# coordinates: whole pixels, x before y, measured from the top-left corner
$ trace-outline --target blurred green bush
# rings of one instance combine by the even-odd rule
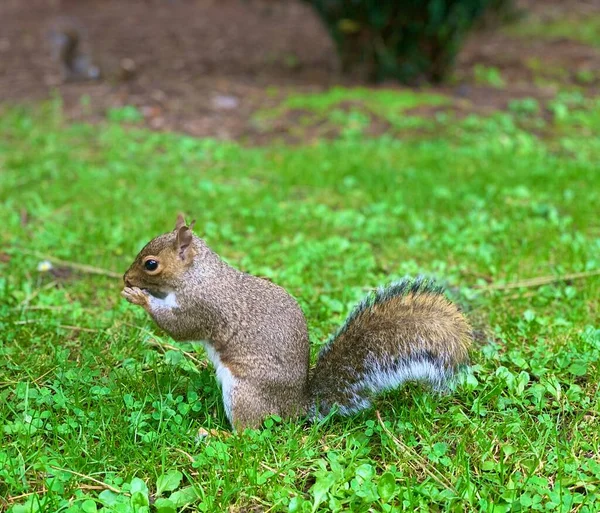
[[[345,72],[358,69],[374,82],[392,78],[407,83],[419,81],[441,82],[452,68],[456,56],[470,30],[490,11],[501,13],[510,10],[514,0],[304,0],[312,5],[322,19],[335,43]]]

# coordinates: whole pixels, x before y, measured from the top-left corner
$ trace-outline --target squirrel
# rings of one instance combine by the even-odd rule
[[[68,18],[57,18],[53,23],[49,33],[49,38],[53,59],[57,62],[60,67],[63,81],[68,82],[87,80],[96,80],[100,78],[101,74],[100,69],[93,61],[89,52],[82,48],[84,45],[84,31],[75,20]]]
[[[192,232],[194,221],[188,226],[180,213],[174,230],[154,238],[140,252],[124,275],[123,297],[131,303],[143,307],[160,327],[176,340],[201,342],[214,366],[221,386],[225,412],[234,430],[259,427],[267,416],[276,415],[285,418],[304,416],[321,419],[335,407],[341,415],[348,415],[370,407],[372,397],[379,392],[396,388],[406,381],[417,380],[429,383],[435,390],[444,391],[458,370],[467,363],[472,334],[469,323],[457,306],[446,298],[442,289],[430,280],[407,278],[373,292],[354,308],[343,325],[324,346],[314,369],[309,370],[309,339],[306,319],[296,300],[282,288],[267,280],[244,273],[228,265],[200,238]]]

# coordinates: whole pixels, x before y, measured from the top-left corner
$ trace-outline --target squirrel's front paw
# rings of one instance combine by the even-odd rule
[[[121,293],[122,296],[129,302],[146,308],[149,304],[149,294],[143,290],[137,287],[125,287]]]

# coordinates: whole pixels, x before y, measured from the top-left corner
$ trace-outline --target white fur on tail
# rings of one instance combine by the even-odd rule
[[[339,405],[339,411],[341,415],[350,415],[370,407],[371,403],[368,397],[373,397],[384,391],[396,389],[406,382],[413,381],[422,381],[428,383],[436,390],[443,390],[451,374],[438,364],[434,363],[428,359],[417,357],[408,357],[405,361],[395,364],[391,361],[383,362],[371,361],[366,366],[369,370],[363,375],[357,378],[359,380],[350,388],[353,396],[350,404],[345,406]]]

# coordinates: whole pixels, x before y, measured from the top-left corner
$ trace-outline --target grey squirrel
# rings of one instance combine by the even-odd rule
[[[446,299],[442,290],[430,281],[406,279],[379,290],[357,305],[343,325],[324,347],[313,370],[309,370],[309,340],[306,320],[297,302],[282,288],[268,281],[242,272],[228,265],[199,238],[192,233],[193,222],[188,226],[180,214],[174,230],[153,239],[143,248],[125,274],[122,295],[129,302],[143,307],[161,328],[177,341],[201,341],[216,370],[227,417],[235,430],[258,427],[268,415],[277,415],[285,418],[306,415],[318,418],[328,414],[335,406],[341,414],[347,415],[369,407],[371,398],[379,392],[394,388],[409,380],[421,380],[442,391],[459,368],[467,362],[472,336],[470,325],[456,305]]]
[[[49,38],[53,57],[60,67],[63,81],[68,82],[86,80],[96,80],[100,78],[101,74],[100,69],[93,61],[88,49],[84,49],[84,31],[74,19],[62,18],[55,19],[49,32]]]

